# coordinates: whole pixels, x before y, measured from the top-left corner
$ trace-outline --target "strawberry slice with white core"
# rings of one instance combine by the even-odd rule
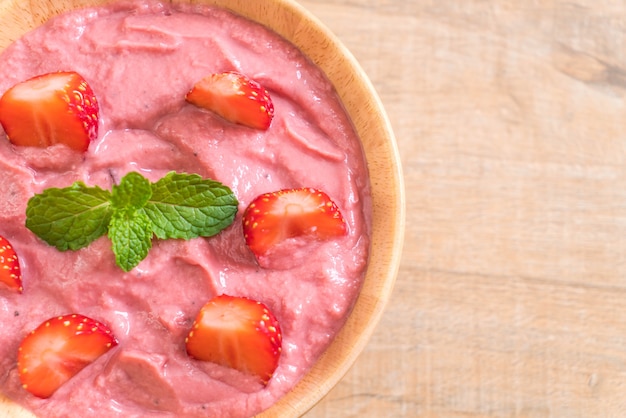
[[[45,147],[60,143],[78,151],[86,151],[91,141],[98,137],[99,106],[93,90],[84,78],[76,72],[56,72],[37,76],[17,84],[7,90],[0,99],[0,122],[10,142],[19,146]]]
[[[197,106],[211,111],[231,122],[262,130],[268,130],[274,115],[274,106],[268,91],[257,82],[240,73],[234,72],[226,72],[209,75],[196,83],[186,96],[187,101]]]
[[[5,284],[9,287],[21,293],[23,291],[21,270],[17,254],[9,241],[0,235],[0,282]]]
[[[282,348],[282,336],[278,321],[268,307],[262,303],[245,297],[236,297],[228,295],[221,295],[212,299],[203,307],[198,315],[186,340],[187,353],[194,359],[211,362],[238,370],[244,373],[257,376],[263,384],[267,384],[278,365],[280,355]]]
[[[107,326],[93,319],[77,314],[70,314],[52,318],[44,322],[24,338],[18,350],[18,368],[20,379],[24,388],[35,396],[42,398],[48,398],[63,384],[102,355],[118,344],[116,339]]]
[[[260,195],[251,202],[245,211],[242,219],[244,236],[246,243],[253,253],[258,257],[262,256],[275,245],[289,238],[301,236],[308,236],[317,239],[327,239],[347,234],[347,227],[343,217],[336,204],[325,192],[312,188],[299,188],[297,189],[285,189],[275,192]]]

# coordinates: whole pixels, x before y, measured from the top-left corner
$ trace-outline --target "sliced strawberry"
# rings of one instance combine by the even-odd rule
[[[77,151],[86,151],[90,142],[97,137],[98,129],[99,106],[93,91],[87,82],[77,72],[56,72],[37,76],[17,84],[6,91],[0,100],[0,121],[10,141],[16,145],[42,147],[62,143]]]
[[[227,295],[220,295],[205,304],[198,315],[186,340],[187,353],[193,358],[215,363],[238,370],[245,373],[257,376],[265,385],[269,380],[277,367],[282,347],[282,335],[278,322],[275,317],[265,305],[257,301],[243,297],[235,297]]]
[[[289,238],[306,235],[319,239],[325,239],[345,235],[347,231],[346,224],[337,206],[325,192],[311,188],[301,188],[297,189],[286,189],[260,195],[249,204],[242,217],[244,237],[247,245],[257,257],[264,255],[271,247]]]
[[[210,110],[231,122],[241,124],[253,128],[265,130],[269,128],[274,114],[274,107],[268,91],[257,82],[241,74],[234,72],[226,72],[207,76],[195,84],[185,97],[187,101],[199,107]]]
[[[63,384],[118,343],[108,327],[93,319],[77,314],[70,314],[64,316],[54,317],[44,322],[24,338],[19,348],[18,355],[18,369],[20,378],[24,388],[35,396],[42,398],[48,398]]]
[[[8,240],[0,235],[0,282],[5,284],[21,293],[23,291],[21,271],[18,257],[14,249]]]

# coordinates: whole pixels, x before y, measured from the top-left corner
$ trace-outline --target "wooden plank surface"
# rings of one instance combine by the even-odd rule
[[[606,0],[539,1],[517,0],[299,0],[342,40],[358,59],[379,92],[394,127],[402,157],[407,191],[407,230],[403,259],[393,298],[368,347],[345,378],[307,417],[626,417],[626,126],[626,3]]]

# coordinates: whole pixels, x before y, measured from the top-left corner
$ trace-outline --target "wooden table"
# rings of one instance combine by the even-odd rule
[[[625,417],[626,413],[626,81],[626,2],[602,0],[542,1],[514,0],[299,0],[345,43],[362,65],[379,92],[394,127],[402,157],[407,191],[407,231],[403,258],[393,298],[368,347],[345,378],[307,417]]]

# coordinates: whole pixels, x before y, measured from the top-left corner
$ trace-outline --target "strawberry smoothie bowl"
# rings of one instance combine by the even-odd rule
[[[299,416],[308,410],[343,376],[367,342],[390,295],[399,261],[405,215],[402,179],[394,138],[377,96],[352,56],[313,18],[296,3],[281,1],[253,2],[160,2],[156,0],[33,2],[0,1],[0,247],[0,411],[20,417],[212,417]]]

